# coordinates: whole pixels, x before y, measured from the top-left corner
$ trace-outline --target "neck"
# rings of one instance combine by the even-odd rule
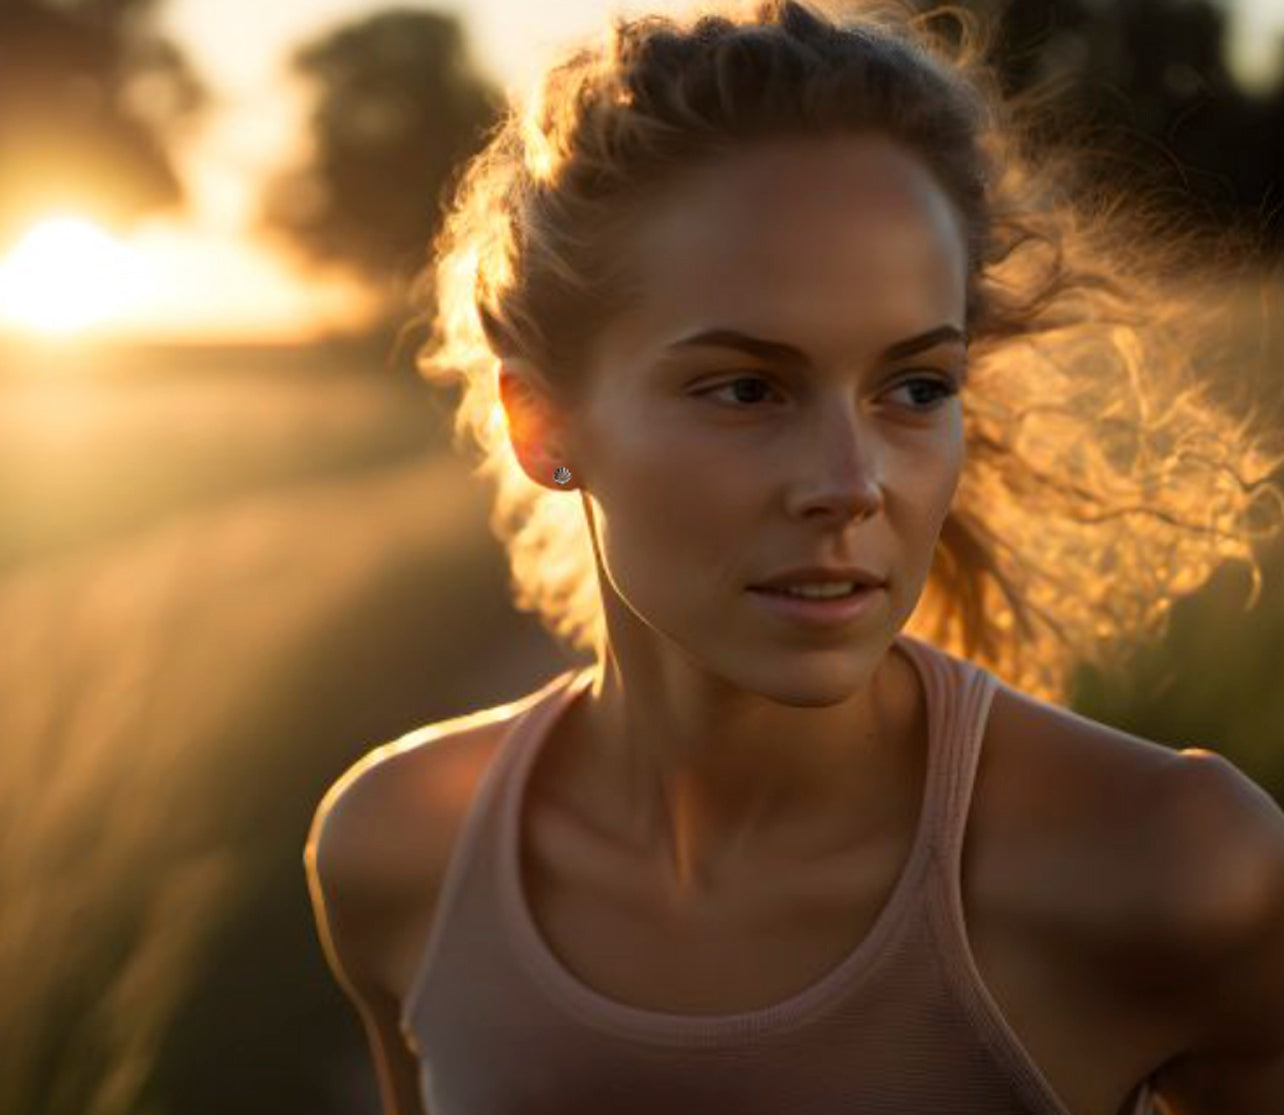
[[[623,675],[611,658],[582,695],[567,730],[577,741],[576,766],[587,775],[586,800],[599,803],[605,829],[626,850],[657,864],[666,884],[681,894],[706,890],[738,870],[751,869],[752,857],[771,853],[794,856],[819,855],[894,823],[905,798],[900,791],[917,768],[911,750],[915,706],[905,688],[905,673],[913,667],[887,652],[860,689],[810,686],[807,692],[749,693],[706,678],[668,677],[657,672]]]

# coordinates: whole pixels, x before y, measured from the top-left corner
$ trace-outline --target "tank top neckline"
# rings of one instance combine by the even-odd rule
[[[514,726],[508,745],[512,759],[502,796],[498,884],[505,915],[502,920],[520,957],[547,992],[585,1024],[629,1038],[679,1042],[695,1039],[717,1040],[786,1029],[806,1020],[838,996],[853,991],[887,953],[884,946],[910,909],[917,885],[927,870],[941,818],[945,815],[948,767],[944,700],[925,656],[930,650],[902,631],[894,639],[918,673],[926,699],[928,739],[925,776],[912,848],[886,901],[862,939],[836,965],[803,989],[764,1007],[729,1013],[677,1013],[632,1006],[598,992],[570,972],[551,950],[530,912],[520,874],[518,817],[535,759],[556,720],[583,691],[593,676],[591,668],[564,674],[546,701],[534,704]]]

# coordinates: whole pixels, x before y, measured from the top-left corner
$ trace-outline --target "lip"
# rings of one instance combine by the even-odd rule
[[[848,596],[830,600],[810,600],[755,588],[747,590],[762,606],[781,618],[824,628],[842,627],[864,617],[880,604],[887,591],[885,585],[873,585],[860,588]]]
[[[844,581],[851,581],[863,586],[886,586],[886,579],[857,566],[841,566],[827,567],[816,565],[783,571],[751,586],[751,588],[774,588],[802,584],[820,584]]]

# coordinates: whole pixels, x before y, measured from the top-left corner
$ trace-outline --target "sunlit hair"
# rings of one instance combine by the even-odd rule
[[[429,266],[415,284],[432,331],[418,354],[419,372],[432,381],[462,383],[453,442],[479,454],[475,472],[496,482],[491,525],[508,549],[517,608],[536,612],[555,639],[602,657],[605,635],[587,503],[533,483],[517,464],[498,391],[499,356],[529,360],[569,414],[583,397],[588,353],[599,329],[637,296],[627,232],[681,172],[762,139],[876,132],[892,137],[924,162],[961,215],[969,254],[966,315],[970,376],[964,392],[965,466],[909,633],[993,670],[1029,694],[1065,703],[1071,669],[1082,661],[1110,671],[1139,644],[1162,635],[1174,599],[1197,588],[1228,558],[1249,563],[1256,603],[1262,576],[1250,541],[1279,531],[1282,490],[1266,479],[1284,459],[1233,399],[1213,400],[1211,391],[1244,382],[1223,351],[1228,306],[1209,293],[1241,287],[1252,231],[1197,232],[1165,214],[1133,165],[1105,162],[1091,172],[1088,125],[1059,117],[1055,79],[1008,96],[987,59],[996,30],[993,20],[950,5],[919,14],[901,0],[714,2],[684,18],[614,16],[610,28],[570,49],[542,75],[527,106],[510,106],[451,184]]]

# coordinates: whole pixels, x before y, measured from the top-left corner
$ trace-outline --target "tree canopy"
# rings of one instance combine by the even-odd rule
[[[312,152],[306,163],[284,169],[265,188],[259,226],[314,263],[347,267],[375,281],[410,276],[424,264],[426,247],[436,225],[440,195],[454,169],[480,145],[481,133],[498,114],[501,97],[469,64],[460,25],[454,17],[423,10],[390,10],[348,25],[300,48],[293,57],[293,69],[314,87],[317,95],[310,121]]]
[[[179,48],[153,31],[151,19],[157,0],[6,0],[0,8],[0,216],[0,252],[31,221],[52,208],[69,208],[109,225],[121,225],[147,212],[181,205],[186,199],[168,147],[175,134],[198,122],[209,96]]]

